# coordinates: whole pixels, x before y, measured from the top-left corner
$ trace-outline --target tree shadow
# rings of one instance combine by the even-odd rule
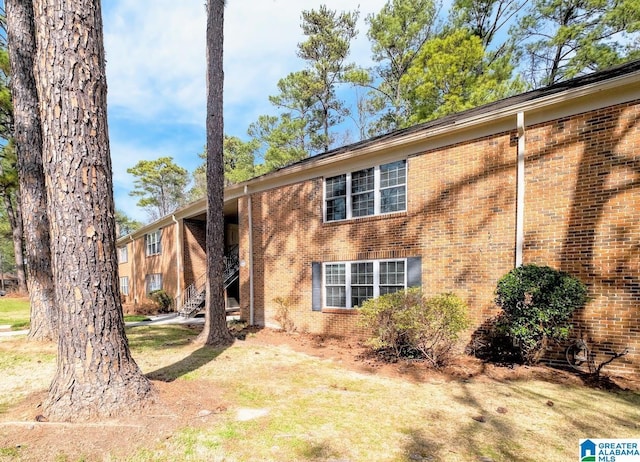
[[[478,326],[499,312],[493,298],[497,280],[515,266],[516,212],[517,133],[514,129],[407,156],[407,212],[329,223],[323,221],[323,177],[312,177],[301,182],[253,193],[255,322],[266,326],[276,321],[266,318],[276,310],[275,297],[287,298],[292,308],[291,317],[297,330],[319,330],[329,336],[349,329],[357,331],[356,317],[346,313],[312,312],[311,262],[389,259],[422,256],[422,282],[429,293],[454,292],[467,301],[474,324]],[[633,133],[638,130],[639,111],[632,102],[527,127],[525,237],[523,262],[550,265],[576,276],[588,285],[593,299],[586,309],[576,312],[573,321],[579,331],[600,353],[607,348],[623,349],[640,328],[637,301],[640,296],[640,243],[637,237],[638,190],[640,186],[640,161],[634,153]],[[638,353],[637,342],[618,364],[637,370]],[[245,272],[241,299],[247,313],[249,289]],[[247,230],[246,198],[241,200],[241,229]],[[241,258],[249,261],[246,235]],[[607,321],[595,326],[592,319]]]
[[[196,370],[214,360],[225,351],[229,347],[217,347],[203,346],[177,362],[148,373],[145,375],[150,379],[170,383],[187,374]]]

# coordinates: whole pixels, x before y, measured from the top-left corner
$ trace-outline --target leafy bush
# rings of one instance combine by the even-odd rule
[[[583,283],[573,276],[546,266],[524,265],[509,272],[498,281],[496,293],[496,302],[504,311],[500,326],[508,336],[512,338],[522,360],[528,364],[535,364],[540,360],[550,342],[567,339],[570,329],[569,319],[574,310],[584,305],[587,299],[587,288]]]
[[[459,333],[469,325],[466,304],[454,294],[441,294],[427,299],[418,288],[385,295],[365,301],[360,309],[360,324],[372,332],[372,336],[367,343],[378,352],[383,352],[390,355],[396,360],[402,357],[420,357],[426,359],[434,366],[441,366],[448,363]]]
[[[149,294],[150,298],[156,303],[160,312],[169,312],[173,302],[172,298],[163,290],[161,289],[153,291]]]

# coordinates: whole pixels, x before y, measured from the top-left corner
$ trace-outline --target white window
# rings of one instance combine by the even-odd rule
[[[129,278],[127,277],[120,277],[119,279],[120,291],[121,295],[129,295]]]
[[[153,273],[146,275],[146,290],[147,294],[157,290],[162,290],[162,273]]]
[[[324,263],[324,282],[325,306],[329,308],[354,308],[359,306],[366,300],[407,288],[407,281],[406,260],[388,260],[380,261],[369,261]]]
[[[121,263],[126,263],[128,260],[128,250],[127,246],[122,246],[124,247],[118,247],[118,262]]]
[[[402,160],[386,164],[332,177],[326,178],[324,185],[324,210],[325,221],[336,221],[360,217],[389,213],[406,210],[406,161]]]
[[[162,231],[158,230],[151,233],[145,234],[146,252],[146,256],[156,255],[161,253],[161,232]]]

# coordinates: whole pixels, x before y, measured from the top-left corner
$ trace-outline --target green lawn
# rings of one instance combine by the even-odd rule
[[[47,424],[27,432],[24,425],[3,426],[3,416],[34,393],[45,393],[55,369],[55,345],[29,342],[20,338],[0,340],[0,438],[13,443],[0,443],[0,461],[35,460],[43,454],[57,454],[56,458],[41,460],[142,462],[155,461],[375,461],[398,462],[425,461],[467,462],[532,462],[536,460],[576,460],[580,438],[636,438],[640,429],[640,394],[629,391],[610,392],[567,383],[554,383],[533,378],[494,379],[489,372],[468,378],[436,378],[425,382],[347,370],[338,361],[310,356],[285,347],[253,341],[253,335],[224,350],[198,346],[192,342],[198,331],[182,326],[145,326],[126,329],[133,355],[144,372],[172,397],[162,410],[139,421],[141,428],[118,428],[116,420],[92,421],[86,428],[77,423],[69,427]],[[184,422],[175,427],[162,429],[162,422]],[[208,409],[214,413],[201,418],[197,412]],[[102,447],[102,440],[116,441],[112,446]],[[122,453],[120,439],[130,443]],[[212,400],[221,407],[206,407]],[[135,431],[128,441],[123,436]]]
[[[29,328],[30,320],[30,307],[29,300],[25,298],[20,298],[2,297],[0,300],[0,326],[11,326],[11,330],[20,330]],[[124,317],[125,322],[136,322],[149,320],[149,316],[137,315],[128,315]]]
[[[0,325],[9,325],[13,330],[26,329],[29,327],[30,317],[30,307],[29,300],[25,298],[14,298],[5,296],[5,297],[0,298]]]

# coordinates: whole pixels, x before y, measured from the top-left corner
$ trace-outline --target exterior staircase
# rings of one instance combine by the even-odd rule
[[[206,285],[206,273],[199,277],[185,289],[179,304],[178,315],[185,317],[191,317],[201,310],[205,303]],[[223,281],[223,286],[225,290],[234,282],[239,278],[239,250],[237,245],[230,249],[228,253],[224,258]],[[234,306],[230,309],[236,312],[238,308]]]

